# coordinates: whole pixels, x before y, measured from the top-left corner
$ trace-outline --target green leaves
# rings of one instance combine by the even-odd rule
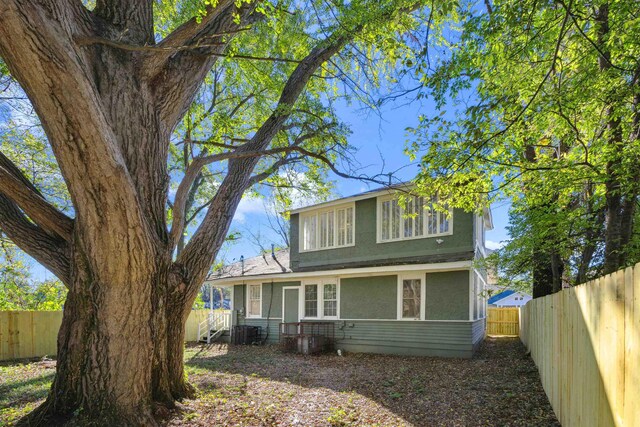
[[[67,289],[60,281],[53,279],[37,283],[30,280],[29,267],[24,258],[16,247],[0,236],[0,310],[61,310],[67,295]]]
[[[550,247],[558,250],[574,275],[585,261],[591,274],[596,274],[602,262],[604,200],[607,171],[615,176],[618,188],[630,197],[637,197],[638,185],[634,180],[639,171],[638,136],[632,124],[637,116],[639,31],[632,0],[609,3],[609,31],[603,34],[597,19],[598,5],[501,0],[492,3],[492,12],[462,3],[440,25],[444,30],[450,25],[461,30],[439,40],[442,53],[420,77],[425,91],[436,103],[437,111],[421,120],[418,129],[408,129],[408,151],[422,158],[422,170],[417,180],[422,190],[450,194],[452,205],[468,209],[478,208],[478,200],[496,201],[509,200],[512,204],[512,242],[501,253],[521,274],[529,271],[533,247]],[[584,260],[585,249],[596,246],[594,257]],[[621,126],[611,126],[617,119]],[[612,143],[617,138],[624,143]]]
[[[9,75],[9,73],[8,69],[6,65],[2,60],[0,57],[0,77],[3,77]]]

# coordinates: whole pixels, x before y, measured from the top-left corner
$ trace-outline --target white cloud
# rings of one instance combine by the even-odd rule
[[[265,207],[262,199],[257,197],[244,196],[241,200],[236,210],[234,217],[234,221],[245,223],[247,214],[265,213]]]
[[[507,243],[503,241],[499,242],[498,242],[490,240],[486,240],[485,243],[485,247],[492,250],[496,250],[501,248]]]

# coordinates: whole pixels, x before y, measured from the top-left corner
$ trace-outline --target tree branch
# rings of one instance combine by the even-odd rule
[[[191,46],[195,44],[202,43],[205,37],[212,38],[222,35],[232,34],[241,28],[228,29],[213,31],[213,28],[217,27],[216,22],[223,16],[228,14],[233,5],[234,0],[219,0],[215,6],[207,6],[207,10],[205,16],[200,19],[194,17],[177,28],[160,42],[156,47],[173,49],[183,46]],[[148,62],[145,66],[148,72],[154,73],[158,71],[161,66],[169,60],[172,54],[169,50],[165,55],[156,56]]]
[[[248,188],[261,182],[277,172],[281,168],[287,165],[303,159],[302,157],[291,157],[285,156],[275,162],[264,171],[252,176],[249,180]]]
[[[190,272],[190,276],[185,278],[191,293],[204,277],[227,233],[235,211],[245,190],[251,185],[250,176],[260,156],[251,157],[231,159],[227,176],[223,181],[200,226],[178,258],[176,264],[184,266],[184,271]],[[333,55],[340,50],[353,35],[342,31],[319,43],[296,67],[285,84],[278,103],[274,111],[258,130],[249,142],[239,147],[237,152],[263,152],[283,126],[299,96],[316,70]]]
[[[186,51],[192,51],[201,50],[205,48],[213,48],[224,47],[227,43],[220,42],[204,43],[198,43],[193,45],[170,47],[145,45],[141,46],[111,40],[100,37],[90,36],[82,36],[73,38],[80,46],[89,46],[95,44],[99,44],[130,52],[145,52],[157,54],[158,53],[170,52],[174,53]],[[229,58],[234,58],[244,60],[293,63],[299,63],[300,61],[292,59],[267,56],[257,56],[238,54],[229,54],[214,52],[210,52],[205,55],[209,56]]]
[[[6,165],[7,158],[0,152],[0,192],[14,201],[17,205],[21,207],[30,218],[44,229],[48,231],[56,234],[68,242],[71,240],[73,228],[73,220],[65,215],[48,202],[36,188],[29,182],[26,179],[14,165]]]
[[[221,0],[216,6],[208,8],[208,12],[199,23],[195,17],[179,27],[158,44],[158,48],[164,49],[182,46],[193,47],[200,44],[200,48],[188,49],[177,52],[170,50],[152,53],[146,58],[143,68],[143,75],[150,81],[150,85],[155,88],[155,94],[161,116],[167,127],[173,129],[188,108],[206,75],[212,67],[219,56],[224,56],[224,50],[234,34],[248,26],[260,16],[254,13],[256,2],[244,3],[238,7],[233,0]]]
[[[335,174],[343,178],[350,179],[356,179],[362,181],[366,181],[380,185],[387,186],[390,184],[388,182],[367,176],[361,175],[358,176],[349,174],[338,169],[333,162],[329,159],[324,154],[312,152],[301,147],[296,147],[295,150],[309,157],[315,158],[321,161],[327,165],[331,170]]]
[[[202,168],[209,164],[220,161],[234,159],[238,159],[263,156],[292,151],[295,148],[292,146],[258,151],[239,151],[239,150],[205,156],[195,158],[187,168],[183,178],[179,185],[174,198],[173,217],[172,227],[170,233],[170,247],[174,247],[178,240],[184,229],[185,223],[184,219],[186,214],[186,202],[191,188]]]
[[[0,193],[0,228],[17,246],[51,271],[69,288],[70,282],[70,256],[68,246],[65,241],[58,237],[48,234],[41,228],[28,220],[14,202]]]

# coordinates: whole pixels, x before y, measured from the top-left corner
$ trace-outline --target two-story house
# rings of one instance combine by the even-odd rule
[[[484,338],[486,303],[482,293],[486,280],[485,273],[474,268],[474,258],[484,256],[484,232],[492,227],[491,213],[487,208],[482,215],[452,209],[449,214],[432,210],[429,198],[413,197],[405,208],[399,203],[397,190],[382,189],[290,211],[290,251],[278,251],[227,266],[210,277],[213,286],[232,286],[234,318],[240,324],[261,326],[269,342],[277,342],[280,322],[334,322],[336,346],[347,351],[415,355],[470,357]]]

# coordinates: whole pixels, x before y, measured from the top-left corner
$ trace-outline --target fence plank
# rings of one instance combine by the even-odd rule
[[[640,425],[640,409],[638,405],[640,398],[640,369],[635,369],[631,368],[640,366],[640,264],[636,264],[635,268],[628,268],[625,272],[625,369],[624,389],[625,391],[624,400],[624,415],[625,425],[630,426]]]
[[[62,311],[0,311],[0,360],[5,360],[49,356],[55,356],[56,352],[58,331],[62,321]],[[187,320],[185,330],[185,341],[196,341],[198,324],[207,317],[209,310],[193,310]]]
[[[538,367],[542,383],[557,416],[563,426],[640,426],[640,411],[637,403],[640,398],[640,263],[634,267],[614,273],[568,290],[531,301],[520,310],[520,337]]]
[[[519,307],[489,307],[487,311],[487,327],[486,331],[487,335],[500,335],[519,336]]]

